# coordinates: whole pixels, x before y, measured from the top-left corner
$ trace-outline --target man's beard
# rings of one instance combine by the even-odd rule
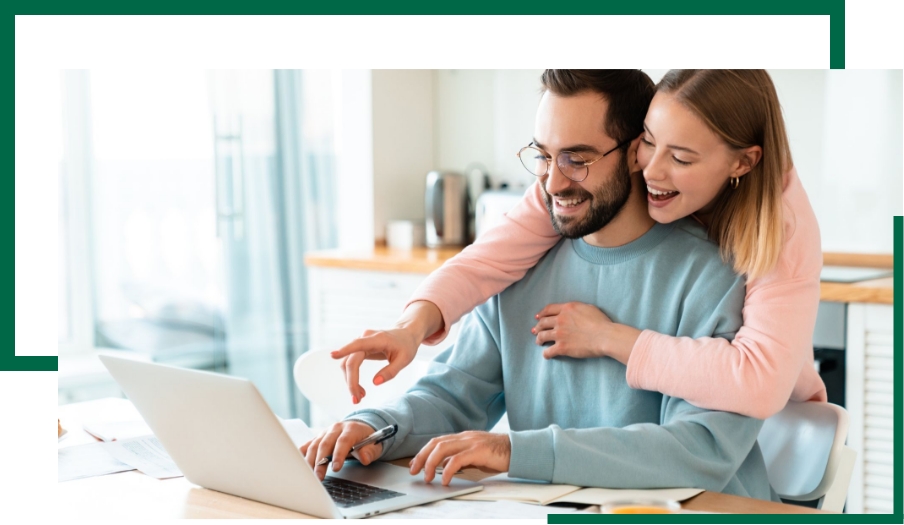
[[[593,233],[603,228],[616,216],[626,203],[631,191],[631,176],[624,154],[622,157],[610,182],[602,186],[594,193],[588,192],[579,187],[571,188],[556,195],[556,197],[566,199],[590,199],[589,209],[582,218],[567,217],[558,217],[554,212],[553,196],[545,192],[544,185],[545,202],[551,218],[554,229],[561,235],[570,239],[580,238]]]

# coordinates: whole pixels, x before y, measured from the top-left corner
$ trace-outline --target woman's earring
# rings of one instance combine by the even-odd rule
[[[730,178],[730,184],[732,189],[736,189],[737,188],[739,183],[739,178],[737,177],[733,177],[735,178]]]

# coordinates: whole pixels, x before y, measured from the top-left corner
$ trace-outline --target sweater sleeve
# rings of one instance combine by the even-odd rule
[[[793,169],[788,175],[784,192],[785,241],[777,265],[768,275],[748,281],[743,311],[743,325],[733,339],[672,337],[647,330],[643,331],[633,347],[627,366],[627,379],[631,387],[657,391],[683,399],[702,408],[729,411],[764,419],[780,411],[788,401],[826,401],[825,387],[813,366],[812,339],[819,299],[819,276],[822,265],[821,246],[817,221],[796,174]]]
[[[424,344],[436,345],[446,337],[449,327],[475,307],[522,278],[561,237],[554,231],[545,202],[543,189],[537,181],[527,191],[524,198],[505,216],[500,224],[489,230],[459,254],[447,261],[421,284],[405,306],[421,299],[432,302],[441,310],[444,324],[440,330],[426,339]]]
[[[357,410],[345,418],[362,421],[378,429],[395,423],[399,426],[396,435],[385,442],[381,459],[389,460],[413,456],[433,437],[457,433],[468,430],[489,430],[498,422],[505,410],[501,356],[498,349],[498,315],[485,313],[485,309],[496,312],[495,305],[485,306],[466,316],[461,334],[455,345],[437,356],[424,376],[403,396],[377,408]]]
[[[771,499],[771,493],[761,462],[756,456],[746,465],[763,421],[731,413],[703,410],[677,398],[663,396],[662,425],[644,423],[618,428],[563,429],[555,425],[543,429],[510,432],[512,447],[509,476],[589,487],[640,489],[694,487],[717,492],[726,491],[762,499]]]

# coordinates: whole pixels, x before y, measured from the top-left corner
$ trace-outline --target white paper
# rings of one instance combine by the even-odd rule
[[[152,434],[151,430],[144,421],[139,420],[137,421],[106,421],[86,423],[82,425],[84,430],[89,434],[105,442],[128,439],[138,437],[146,436]]]
[[[702,493],[704,489],[692,488],[646,489],[619,489],[586,488],[559,498],[558,501],[587,504],[603,505],[613,502],[624,500],[671,500],[681,502]]]
[[[588,513],[565,507],[546,507],[508,501],[485,502],[475,501],[443,500],[436,502],[404,509],[371,517],[370,519],[470,519],[476,518],[483,519],[546,519],[549,514],[563,514]]]
[[[93,443],[89,444],[58,448],[58,481],[62,482],[77,479],[133,470],[134,468],[116,459],[104,450],[101,443]]]
[[[120,461],[129,465],[150,476],[161,479],[183,476],[181,472],[154,435],[128,439],[99,444],[111,455]]]
[[[294,445],[298,447],[307,442],[313,439],[315,435],[311,429],[300,419],[280,419],[280,422],[292,440]]]
[[[582,488],[574,486],[549,484],[532,480],[509,478],[506,473],[502,473],[479,481],[484,486],[483,490],[457,497],[456,499],[482,501],[521,500],[525,502],[540,501],[577,503],[589,505],[601,505],[611,502],[628,499],[665,499],[677,501],[683,501],[701,493],[704,489],[690,488],[648,489],[620,489]]]
[[[476,501],[518,501],[535,504],[542,502],[552,501],[560,497],[581,489],[577,486],[569,485],[551,484],[544,482],[514,478],[509,478],[507,472],[479,480],[479,484],[483,485],[483,490],[457,497],[456,499]]]

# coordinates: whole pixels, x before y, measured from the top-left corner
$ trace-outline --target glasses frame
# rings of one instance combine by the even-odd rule
[[[589,166],[607,156],[617,150],[629,144],[632,140],[627,140],[615,146],[595,159],[588,161],[583,161],[582,165],[585,169],[585,176],[579,179],[567,175],[563,172],[558,160],[561,155],[565,154],[576,155],[582,159],[585,157],[579,153],[566,150],[560,151],[554,159],[544,150],[538,146],[532,141],[526,146],[520,149],[516,154],[516,156],[527,171],[538,178],[548,175],[555,159],[555,164],[567,179],[577,182],[583,182],[589,175]],[[520,158],[521,153],[528,148],[537,150],[544,154],[548,165],[546,172],[538,175],[534,173],[524,165]]]

